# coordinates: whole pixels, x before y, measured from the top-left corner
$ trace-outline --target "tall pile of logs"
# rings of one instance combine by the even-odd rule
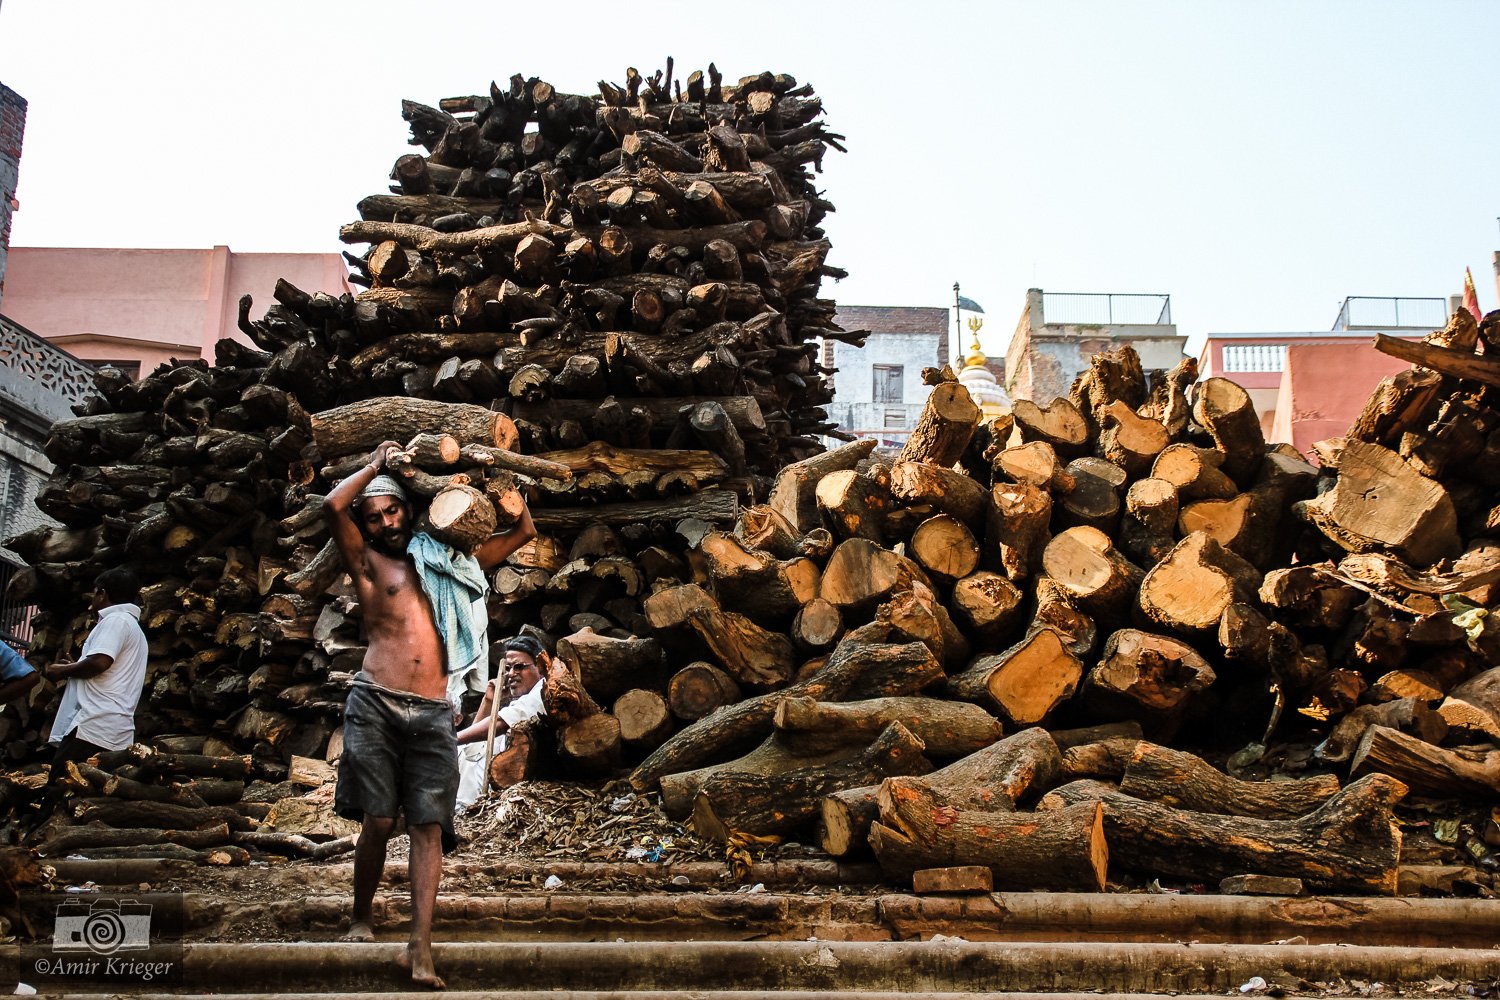
[[[894,459],[880,458],[862,441],[785,468],[765,504],[748,508],[734,530],[707,532],[691,554],[692,581],[658,589],[645,607],[664,644],[704,658],[752,696],[686,726],[634,769],[631,782],[706,835],[816,835],[835,856],[871,848],[890,873],[949,866],[987,866],[996,887],[1102,887],[1107,864],[1156,876],[1286,875],[1336,891],[1394,891],[1401,839],[1390,810],[1405,794],[1491,798],[1500,788],[1500,681],[1492,611],[1500,601],[1500,545],[1486,452],[1500,442],[1500,364],[1473,355],[1479,328],[1462,312],[1419,349],[1401,345],[1422,366],[1385,383],[1347,437],[1318,445],[1319,467],[1282,445],[1267,446],[1247,392],[1223,378],[1197,383],[1194,361],[1147,376],[1130,347],[1096,356],[1069,395],[1042,406],[1022,399],[1008,416],[985,424],[952,373],[931,373],[935,388],[911,443]],[[1275,740],[1319,741],[1310,778],[1244,782],[1163,743],[1200,746],[1252,769]],[[1500,312],[1482,326],[1500,343]]]
[[[833,207],[813,184],[826,147],[840,145],[821,120],[822,102],[808,85],[771,73],[724,82],[715,67],[679,78],[630,71],[621,86],[601,81],[596,95],[565,94],[537,79],[516,78],[438,107],[403,102],[417,150],[393,166],[390,193],[370,195],[342,239],[364,250],[349,257],[353,297],[306,293],[281,282],[273,306],[259,319],[241,302],[240,327],[250,342],[221,341],[215,362],[169,363],[135,383],[106,368],[76,419],[59,421],[46,448],[57,469],[37,501],[62,527],[38,529],[8,542],[30,566],[17,575],[10,597],[42,607],[31,658],[46,661],[75,654],[87,620],[83,605],[101,568],[128,563],[141,571],[151,667],[138,731],[205,737],[204,754],[252,753],[266,777],[277,777],[293,756],[333,758],[347,675],[359,667],[358,610],[330,545],[320,501],[344,474],[387,438],[407,445],[402,474],[424,513],[423,526],[463,543],[530,503],[541,536],[495,575],[492,637],[514,634],[524,625],[607,652],[567,654],[586,677],[616,662],[611,642],[660,660],[660,648],[637,639],[651,579],[687,575],[679,521],[732,524],[741,505],[761,497],[770,475],[820,450],[819,435],[836,432],[821,406],[832,397],[816,357],[821,338],[860,342],[833,323],[834,302],[818,296],[821,278],[843,273],[825,262],[831,246],[818,224]],[[12,763],[34,755],[55,691],[39,689],[28,704],[0,715],[0,737]],[[610,701],[645,683],[659,663],[622,662],[642,683],[592,685]],[[625,727],[631,747],[658,737]]]

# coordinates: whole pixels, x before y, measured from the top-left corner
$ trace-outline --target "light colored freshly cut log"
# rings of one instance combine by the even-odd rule
[[[920,462],[899,462],[891,468],[890,497],[903,506],[927,506],[971,525],[980,524],[988,506],[989,498],[985,488],[969,476],[951,469]]]
[[[1231,380],[1216,377],[1199,382],[1194,399],[1193,415],[1196,422],[1210,433],[1218,450],[1225,454],[1223,472],[1243,487],[1248,487],[1257,473],[1266,449],[1259,415],[1248,392]]]
[[[798,647],[811,652],[822,652],[833,647],[844,630],[843,617],[839,609],[830,602],[822,598],[815,598],[803,606],[797,613],[791,627],[791,638]]]
[[[1109,851],[1102,824],[1102,807],[1095,803],[1038,815],[956,809],[943,804],[943,798],[916,779],[890,779],[883,783],[879,795],[880,821],[871,827],[869,841],[885,873],[905,877],[922,868],[978,864],[990,870],[997,888],[1010,890],[1073,889],[1100,892],[1105,888]]]
[[[993,470],[996,478],[1004,477],[1018,483],[1026,483],[1043,489],[1055,495],[1066,495],[1076,486],[1073,477],[1066,470],[1055,449],[1047,442],[1041,440],[1005,448],[993,460]]]
[[[921,416],[898,457],[897,462],[923,462],[944,468],[951,468],[962,455],[978,424],[981,412],[962,383],[951,381],[935,386],[925,402]]]
[[[1139,583],[1139,607],[1147,619],[1157,625],[1188,636],[1205,636],[1216,632],[1224,610],[1234,603],[1253,603],[1261,575],[1247,562],[1221,546],[1205,533],[1195,532],[1182,540]]]
[[[982,563],[987,569],[1003,572],[1010,580],[1018,582],[1031,576],[1040,567],[1043,552],[1050,539],[1050,525],[1053,505],[1051,497],[1043,488],[1028,484],[998,484],[991,489],[991,505],[986,529]]]
[[[869,785],[837,791],[824,796],[820,803],[817,830],[817,839],[824,852],[833,857],[845,857],[866,847],[869,830],[879,817],[878,796],[880,785]]]
[[[1090,526],[1108,534],[1113,534],[1119,519],[1121,502],[1119,492],[1127,481],[1124,470],[1110,462],[1095,457],[1083,457],[1068,463],[1067,471],[1075,480],[1075,488],[1059,501],[1061,513],[1060,523],[1066,526]]]
[[[1021,591],[1003,575],[986,570],[979,570],[959,579],[954,585],[951,603],[952,616],[978,643],[997,644],[1006,640],[1019,626],[1023,612]]]
[[[820,525],[820,516],[816,498],[817,485],[826,476],[839,470],[852,470],[872,452],[876,442],[872,439],[863,439],[786,466],[778,474],[767,501],[768,505],[785,518],[795,531],[804,534]]]
[[[883,539],[885,515],[890,506],[889,487],[873,476],[852,470],[840,470],[829,474],[816,485],[817,505],[824,521],[838,538],[865,538],[879,543]]]
[[[436,539],[464,553],[471,552],[495,532],[496,516],[494,505],[484,493],[467,486],[448,486],[434,497],[426,513],[419,523]]]
[[[1385,549],[1414,565],[1424,567],[1443,557],[1457,555],[1461,548],[1455,508],[1444,486],[1420,475],[1396,453],[1377,445],[1351,440],[1341,453],[1334,488],[1316,498],[1295,504],[1294,509],[1346,551],[1362,553]]]
[[[741,696],[739,685],[720,668],[710,663],[700,661],[689,664],[674,674],[669,683],[667,697],[672,713],[681,720],[691,722],[707,716],[716,709],[739,701]]]
[[[906,696],[837,703],[821,702],[809,697],[788,697],[779,704],[773,721],[782,744],[795,752],[809,754],[827,752],[852,745],[866,745],[892,722],[899,722],[924,743],[926,756],[938,758],[962,757],[987,747],[1001,738],[1001,723],[979,706],[930,698]]]
[[[866,612],[898,590],[909,586],[912,581],[921,577],[921,570],[911,561],[867,539],[854,538],[845,540],[836,547],[824,568],[818,595],[846,612]]]
[[[1130,607],[1141,588],[1143,572],[1115,549],[1109,536],[1095,528],[1084,526],[1069,529],[1053,538],[1043,553],[1042,566],[1045,573],[1073,597],[1082,609],[1101,622],[1118,623],[1128,619]]]
[[[1044,408],[1029,400],[1015,400],[1012,410],[1016,430],[1022,443],[1043,441],[1051,445],[1060,456],[1067,458],[1080,457],[1091,449],[1088,423],[1074,404],[1066,398],[1058,397]]]
[[[928,773],[932,766],[922,754],[922,743],[897,722],[889,725],[864,752],[847,759],[788,771],[771,777],[741,772],[721,771],[706,781],[695,800],[691,825],[696,834],[724,844],[736,831],[758,835],[784,835],[809,825],[816,818],[822,797],[835,791],[872,784],[888,776]]]
[[[1379,703],[1407,698],[1415,698],[1430,704],[1435,704],[1445,697],[1444,685],[1433,675],[1426,671],[1414,669],[1399,669],[1386,672],[1369,687],[1368,696],[1371,701]]]
[[[513,451],[519,438],[514,423],[504,415],[479,406],[403,397],[375,397],[313,414],[310,419],[311,434],[320,451],[326,455],[345,455],[373,448],[385,440],[407,441],[419,434],[448,434],[463,444],[478,444]]]
[[[559,756],[572,767],[585,774],[607,774],[619,766],[621,754],[621,733],[619,720],[607,712],[600,712],[562,727],[557,738]]]
[[[1406,786],[1384,775],[1371,775],[1346,787],[1313,812],[1291,821],[1223,816],[1178,809],[1137,799],[1097,781],[1076,781],[1049,792],[1037,807],[1044,810],[1097,802],[1105,806],[1104,826],[1114,864],[1147,877],[1165,876],[1214,881],[1245,872],[1301,878],[1312,888],[1332,892],[1346,891],[1391,894],[1396,890],[1402,836],[1390,810],[1406,793]]]
[[[1181,501],[1233,498],[1239,491],[1233,480],[1220,469],[1225,457],[1219,451],[1186,444],[1174,444],[1165,448],[1152,464],[1151,477],[1167,481],[1175,487]]]
[[[666,701],[657,692],[639,688],[625,692],[613,704],[611,712],[618,721],[622,743],[629,748],[645,751],[655,749],[670,735],[674,727]]]
[[[1158,455],[1171,443],[1167,430],[1158,420],[1139,416],[1126,402],[1116,399],[1094,413],[1101,426],[1099,450],[1102,457],[1125,470],[1130,477],[1135,478],[1145,475]]]
[[[1040,723],[1058,706],[1073,696],[1083,676],[1083,663],[1068,649],[1061,635],[1051,628],[1041,628],[1004,652],[979,657],[965,670],[949,678],[947,689],[953,697],[994,706],[1005,720],[1014,725],[1027,726]]]
[[[1458,797],[1492,801],[1500,792],[1500,750],[1492,747],[1447,749],[1432,745],[1415,736],[1385,727],[1375,726],[1366,731],[1350,761],[1350,776],[1384,775],[1403,783],[1415,794],[1436,797]]]
[[[1500,745],[1500,667],[1495,667],[1478,674],[1454,687],[1438,708],[1438,713],[1452,729],[1470,737],[1486,737]]]
[[[717,609],[718,603],[706,590],[695,584],[686,584],[660,590],[645,599],[642,605],[642,611],[655,629],[666,629],[688,625],[691,612],[698,609]]]
[[[1142,741],[1126,768],[1120,787],[1121,793],[1177,808],[1201,812],[1272,819],[1290,819],[1312,812],[1340,790],[1339,780],[1330,774],[1282,781],[1244,781],[1225,774],[1194,755]]]
[[[1175,487],[1165,480],[1149,477],[1138,480],[1130,486],[1125,498],[1125,512],[1122,520],[1119,540],[1121,549],[1130,560],[1148,571],[1165,557],[1175,543],[1174,529],[1179,511],[1179,503]]]
[[[943,581],[950,582],[969,575],[978,565],[980,552],[978,544],[969,528],[960,520],[948,514],[941,514],[922,521],[913,534],[909,544],[909,551],[918,564]]]
[[[1134,718],[1164,737],[1171,735],[1189,703],[1215,681],[1215,672],[1200,655],[1183,641],[1125,628],[1106,639],[1100,662],[1085,679],[1080,698],[1097,717],[1117,719]]]

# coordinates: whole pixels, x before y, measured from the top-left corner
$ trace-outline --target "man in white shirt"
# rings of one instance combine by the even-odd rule
[[[530,636],[518,636],[505,642],[502,680],[508,701],[496,711],[496,753],[503,749],[504,734],[522,722],[546,714],[542,696],[545,673],[552,661],[541,643]],[[483,783],[484,753],[482,748],[488,736],[490,715],[497,695],[496,680],[491,680],[471,725],[458,733],[461,780],[457,807],[462,810],[477,800]]]
[[[78,661],[49,664],[43,674],[54,683],[65,682],[62,700],[50,732],[49,743],[58,747],[49,774],[47,792],[30,825],[34,830],[48,819],[65,792],[57,782],[66,771],[66,763],[85,760],[101,751],[125,749],[134,742],[136,710],[145,679],[148,643],[140,624],[139,584],[134,572],[120,566],[98,575],[90,606],[100,619],[85,641]]]

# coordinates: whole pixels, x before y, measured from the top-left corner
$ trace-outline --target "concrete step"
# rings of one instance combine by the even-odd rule
[[[1496,942],[1493,900],[1344,897],[1254,897],[1064,893],[1002,893],[950,896],[759,893],[601,893],[533,892],[439,895],[434,916],[435,936],[447,941],[784,940],[865,941],[926,939],[939,934],[975,941],[1198,943],[1264,944],[1301,938],[1301,943],[1442,948],[1489,948]],[[184,899],[184,933],[189,940],[276,936],[301,940],[337,937],[346,927],[353,899],[341,894],[290,896],[265,902],[190,892]],[[382,940],[404,940],[410,915],[410,896],[396,891],[376,895],[376,928]]]
[[[1213,944],[990,943],[944,940],[920,942],[816,942],[440,943],[433,946],[437,969],[453,990],[534,992],[697,994],[707,991],[816,992],[866,996],[883,993],[974,994],[1062,991],[1120,993],[1227,993],[1258,975],[1274,988],[1295,992],[1319,990],[1343,996],[1380,982],[1386,991],[1421,988],[1427,993],[1440,980],[1456,995],[1454,984],[1488,982],[1500,972],[1500,950]],[[401,944],[251,943],[247,944],[189,944],[183,948],[183,980],[165,991],[179,995],[232,989],[243,994],[386,993],[411,989],[395,964]]]

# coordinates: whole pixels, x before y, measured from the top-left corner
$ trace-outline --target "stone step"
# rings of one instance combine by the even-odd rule
[[[1378,948],[1292,945],[982,942],[943,940],[920,942],[687,942],[567,943],[443,942],[433,946],[437,970],[454,990],[575,991],[682,993],[700,991],[831,992],[855,995],[943,993],[969,994],[1064,991],[1227,993],[1258,975],[1274,988],[1299,992],[1318,989],[1347,995],[1378,981],[1388,991],[1447,984],[1490,982],[1500,968],[1500,951],[1489,949]],[[188,944],[183,947],[183,980],[165,991],[179,995],[232,989],[247,994],[386,993],[411,989],[395,964],[401,944],[298,943]]]
[[[435,937],[450,941],[706,941],[781,940],[866,941],[927,939],[939,934],[977,941],[1097,942],[1266,944],[1275,942],[1441,948],[1487,948],[1495,944],[1494,903],[1486,900],[1353,897],[1249,897],[1137,894],[1049,893],[998,893],[955,896],[867,895],[840,893],[585,893],[527,891],[509,893],[439,894],[434,915]],[[346,894],[287,894],[275,898],[189,893],[182,897],[184,936],[189,940],[283,937],[298,940],[335,939],[346,927],[353,900]],[[401,891],[376,894],[376,929],[381,940],[403,940],[410,914],[410,896]],[[38,925],[46,925],[56,897],[28,897],[29,912]]]

